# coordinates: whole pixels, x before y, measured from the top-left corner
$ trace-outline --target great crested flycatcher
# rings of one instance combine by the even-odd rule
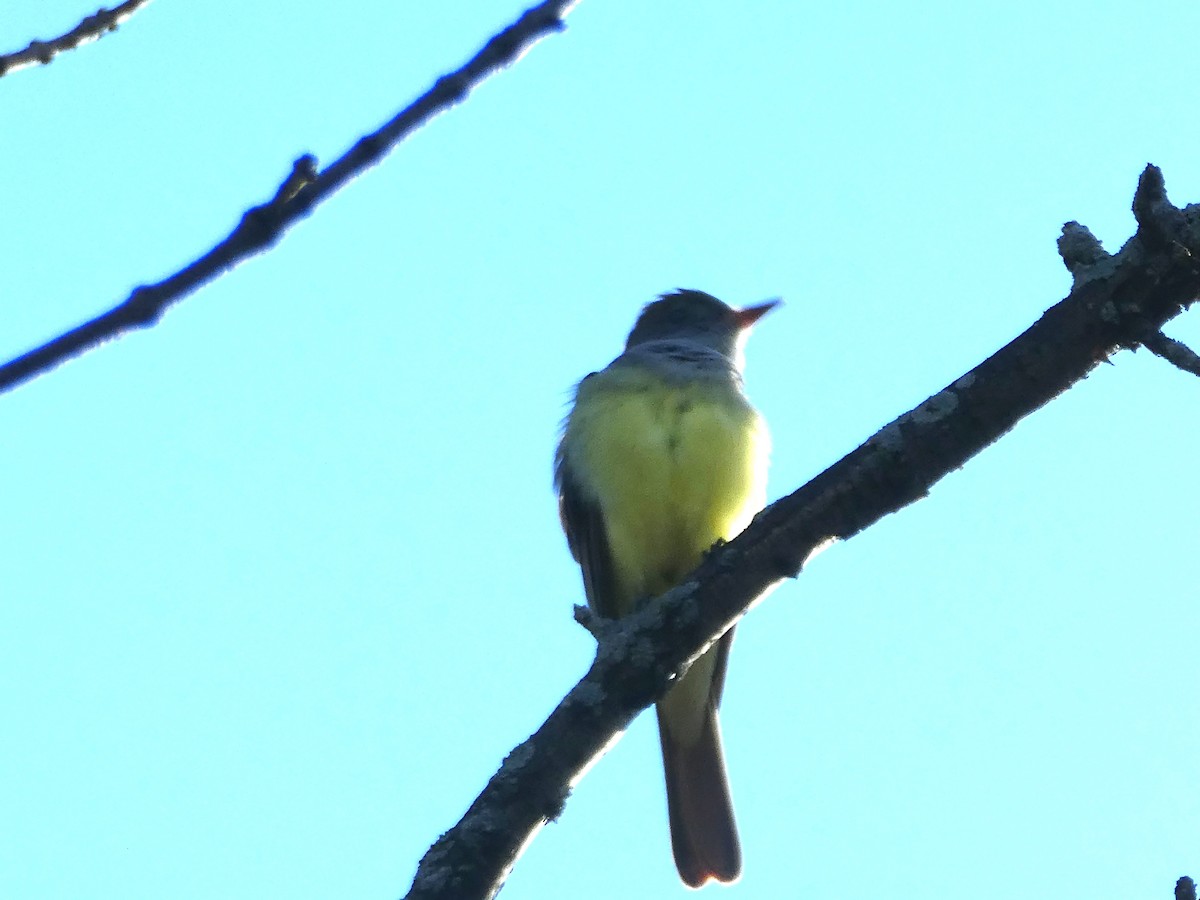
[[[580,565],[588,604],[601,617],[618,618],[679,583],[717,541],[737,535],[764,504],[769,442],[766,424],[748,401],[742,387],[743,343],[750,326],[779,302],[772,301],[738,310],[701,291],[678,289],[646,305],[629,335],[624,352],[604,369],[581,380],[557,451],[555,475],[561,518],[571,552]],[[698,888],[711,879],[731,883],[741,875],[741,855],[725,768],[718,714],[733,631],[731,627],[657,703],[673,853],[682,882]]]

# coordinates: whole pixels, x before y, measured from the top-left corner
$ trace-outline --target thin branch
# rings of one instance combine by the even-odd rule
[[[1153,353],[1184,371],[1194,375],[1200,376],[1200,357],[1185,344],[1169,337],[1159,331],[1146,336],[1142,341],[1143,345]]]
[[[491,74],[515,62],[540,38],[564,29],[563,18],[579,0],[547,0],[529,9],[514,23],[492,37],[478,53],[461,68],[438,79],[429,90],[376,131],[359,139],[346,153],[318,174],[313,156],[303,155],[270,201],[247,210],[231,233],[203,256],[160,282],[135,288],[121,304],[0,367],[0,394],[129,330],[154,325],[167,308],[245,260],[273,246],[289,228],[357,176],[378,163],[408,135],[441,112],[464,100],[472,89]]]
[[[107,33],[114,31],[140,8],[149,4],[150,0],[128,0],[112,9],[102,9],[84,19],[72,30],[58,37],[45,41],[34,40],[25,49],[0,56],[0,77],[30,66],[50,63],[53,58],[60,53],[97,40]]]
[[[1147,329],[1156,330],[1200,297],[1200,206],[1180,212],[1167,202],[1160,171],[1149,166],[1141,177],[1135,199],[1139,231],[1098,275],[1080,274],[1069,295],[1006,347],[894,422],[808,484],[764,510],[739,537],[713,550],[686,582],[629,616],[595,630],[599,643],[594,664],[533,736],[513,750],[458,824],[436,841],[422,859],[407,900],[472,900],[494,896],[525,845],[542,825],[561,814],[570,787],[642,709],[661,696],[682,670],[775,583],[798,574],[808,559],[829,543],[851,537],[887,515],[925,497],[935,483],[1014,427],[1018,421],[1079,381],[1116,351],[1137,345]]]

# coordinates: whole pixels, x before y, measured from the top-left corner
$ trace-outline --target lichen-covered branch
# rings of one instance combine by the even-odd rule
[[[733,541],[713,550],[686,582],[631,615],[610,623],[579,616],[599,642],[595,663],[532,737],[513,750],[458,824],[436,841],[421,861],[407,900],[470,900],[495,896],[525,844],[544,823],[560,815],[570,786],[632,719],[665,691],[673,677],[745,612],[751,603],[784,577],[795,576],[814,553],[833,541],[846,539],[926,495],[932,486],[1121,349],[1133,347],[1200,297],[1200,207],[1178,210],[1167,201],[1160,170],[1151,166],[1141,176],[1134,203],[1139,230],[1118,254],[1109,257],[1094,239],[1075,242],[1064,256],[1076,275],[1071,293],[1007,346],[895,421],[802,488],[768,507]]]
[[[96,40],[108,33],[114,31],[140,8],[146,6],[151,0],[127,0],[112,9],[101,9],[81,21],[76,27],[62,35],[48,40],[34,40],[24,49],[0,56],[0,77],[30,66],[48,64],[58,54]]]
[[[44,373],[68,359],[116,337],[129,330],[154,325],[167,308],[249,258],[273,246],[287,230],[335,192],[377,163],[409,134],[441,112],[462,101],[484,78],[515,61],[540,38],[564,28],[563,18],[578,0],[547,0],[528,9],[518,20],[492,37],[473,58],[457,70],[438,79],[430,89],[377,130],[359,139],[344,155],[319,172],[314,157],[303,155],[269,201],[246,211],[230,234],[205,254],[161,282],[135,288],[122,303],[0,367],[0,393]]]
[[[1200,377],[1200,357],[1185,344],[1167,336],[1161,332],[1156,332],[1145,337],[1142,341],[1143,345],[1153,353],[1171,363],[1181,370]]]

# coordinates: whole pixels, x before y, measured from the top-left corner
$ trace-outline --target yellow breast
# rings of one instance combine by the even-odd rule
[[[584,381],[567,426],[564,447],[572,471],[585,491],[603,510],[608,542],[623,592],[617,606],[626,613],[636,602],[661,593],[678,582],[718,539],[728,539],[740,532],[764,503],[769,438],[764,423],[734,385],[712,381],[671,383],[649,371],[610,379],[605,372]]]

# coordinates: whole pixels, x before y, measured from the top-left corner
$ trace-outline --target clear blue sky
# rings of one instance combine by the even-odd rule
[[[568,26],[431,125],[261,256],[187,300],[154,329],[122,339],[0,398],[0,896],[19,898],[381,900],[403,894],[428,843],[456,821],[509,749],[535,728],[591,661],[592,641],[570,618],[582,590],[557,523],[549,463],[571,384],[615,356],[639,306],[663,290],[696,286],[736,304],[785,297],[749,344],[748,388],[776,437],[771,497],[787,493],[1022,331],[1070,286],[1053,244],[1064,220],[1085,222],[1114,252],[1135,228],[1128,206],[1142,166],[1160,164],[1175,202],[1200,201],[1194,0],[1143,3],[815,4],[582,1]],[[734,651],[722,720],[746,863],[731,898],[1164,898],[1179,874],[1199,875],[1196,533],[1200,382],[1143,353],[1124,353],[939,485],[928,499],[823,555],[747,617]],[[158,0],[112,36],[0,82],[0,237],[6,358],[105,308],[205,251],[308,150],[327,162],[476,50],[522,3],[405,3],[365,0],[298,10],[221,0],[192,5]],[[646,716],[589,774],[515,868],[506,898],[683,897],[670,861],[656,732]],[[95,6],[64,0],[0,9],[0,50],[66,30]],[[1169,327],[1169,333],[1200,345],[1200,312]]]

